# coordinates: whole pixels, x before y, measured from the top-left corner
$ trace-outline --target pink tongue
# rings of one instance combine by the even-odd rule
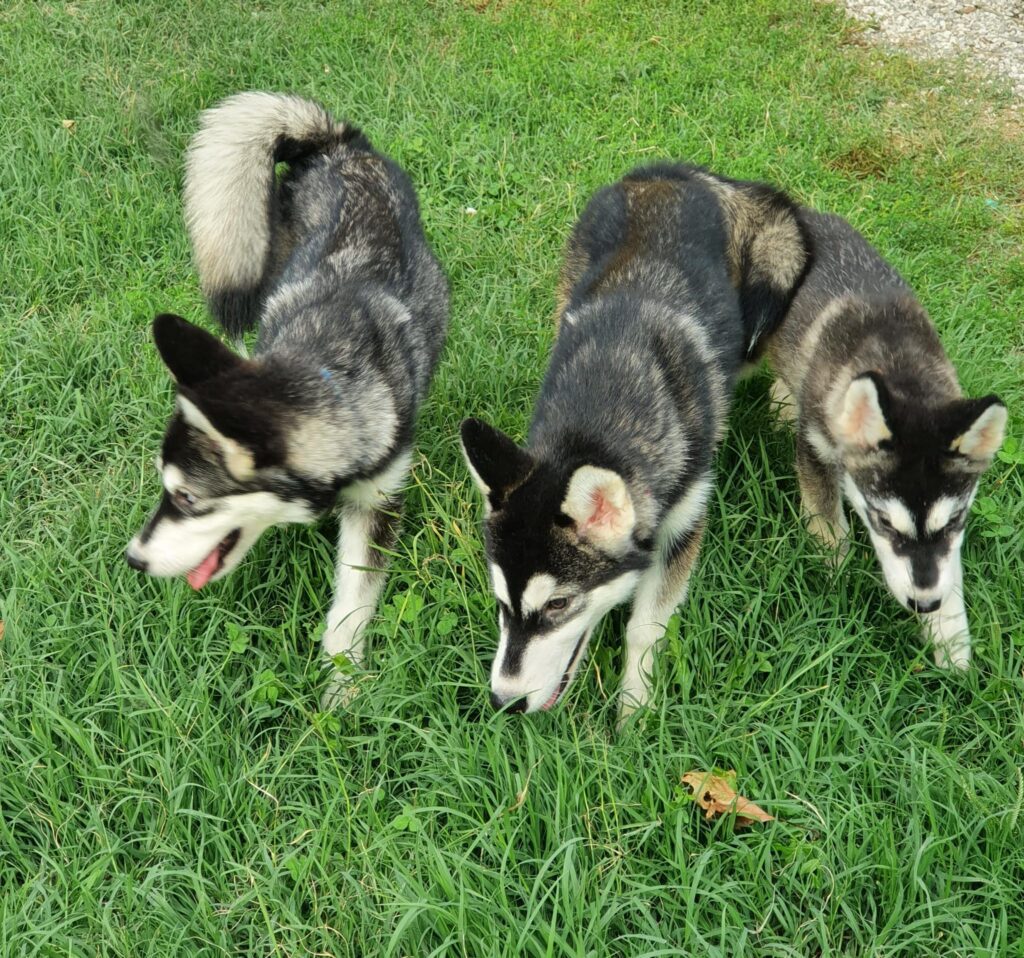
[[[188,573],[186,578],[190,586],[195,590],[201,589],[216,572],[220,561],[220,546],[218,545],[199,565]]]
[[[544,711],[548,711],[553,707],[558,700],[561,692],[561,681],[552,695],[540,708]]]

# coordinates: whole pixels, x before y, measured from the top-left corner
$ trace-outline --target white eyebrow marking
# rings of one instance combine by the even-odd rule
[[[927,532],[935,532],[946,526],[953,515],[963,504],[959,499],[947,496],[941,496],[931,507],[928,514],[925,527]]]
[[[163,467],[162,475],[163,483],[166,490],[172,494],[179,488],[185,484],[185,477],[181,470],[176,466],[171,463]]]
[[[490,567],[494,592],[499,601],[503,602],[507,607],[511,607],[511,601],[506,580],[501,570],[497,565],[492,563]]]
[[[521,598],[522,614],[526,615],[530,612],[538,610],[549,600],[557,584],[554,577],[544,572],[531,577],[523,591]]]
[[[914,518],[902,501],[891,498],[878,501],[876,507],[886,518],[897,532],[907,537],[916,538],[917,532]]]

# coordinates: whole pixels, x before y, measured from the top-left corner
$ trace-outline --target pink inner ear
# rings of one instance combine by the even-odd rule
[[[846,425],[849,435],[857,441],[868,443],[871,441],[871,434],[878,430],[878,425],[875,421],[877,417],[869,396],[861,395],[856,403],[849,412]]]
[[[847,427],[850,435],[860,437],[864,432],[870,409],[867,397],[862,397],[854,407],[850,411],[847,421]]]
[[[986,424],[979,432],[977,437],[976,446],[977,450],[983,454],[994,452],[998,445],[999,436],[1001,429],[995,420],[989,420]]]
[[[865,388],[861,388],[856,380],[849,388],[858,390],[852,400],[848,392],[838,424],[839,434],[846,442],[862,446],[872,446],[890,433],[872,394]]]
[[[609,528],[613,527],[618,517],[619,511],[611,502],[601,489],[595,489],[591,494],[592,512],[584,524],[584,529],[601,528]]]

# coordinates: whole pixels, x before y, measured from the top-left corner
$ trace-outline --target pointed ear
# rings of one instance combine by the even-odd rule
[[[870,372],[861,375],[852,380],[843,398],[839,414],[834,424],[836,436],[844,445],[864,450],[876,447],[884,440],[891,438],[892,432],[888,424],[886,412],[889,405],[889,393],[882,378],[878,373]]]
[[[632,499],[625,482],[620,475],[610,470],[589,465],[580,467],[572,474],[561,510],[575,522],[578,535],[606,551],[614,553],[623,551],[630,542],[636,521]]]
[[[987,463],[1001,447],[1005,434],[1008,416],[1006,407],[997,396],[992,395],[982,399],[968,400],[964,403],[964,412],[969,422],[951,442],[950,451],[960,454],[980,463]]]
[[[532,457],[501,431],[478,419],[469,418],[463,421],[461,428],[462,449],[469,469],[476,483],[491,505],[497,508],[500,501],[508,491],[522,483],[535,466]]]
[[[178,383],[185,386],[192,386],[246,363],[217,338],[179,316],[172,314],[159,314],[153,320],[153,337],[158,350],[164,362]]]
[[[227,469],[236,479],[246,480],[252,477],[256,468],[255,456],[252,451],[239,442],[223,434],[193,400],[179,393],[178,400],[178,407],[184,419],[190,426],[203,433],[217,446]]]

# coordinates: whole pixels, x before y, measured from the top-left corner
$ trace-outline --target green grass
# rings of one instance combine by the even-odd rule
[[[842,570],[830,572],[798,524],[791,437],[772,428],[763,375],[741,386],[692,597],[658,667],[654,708],[616,737],[614,691],[624,615],[612,615],[576,688],[554,715],[491,715],[485,688],[496,628],[480,551],[479,506],[457,451],[457,421],[473,412],[523,436],[552,336],[553,292],[563,238],[590,192],[641,160],[687,157],[729,174],[778,180],[804,200],[845,214],[899,265],[931,310],[968,391],[1003,395],[1019,436],[1024,388],[1024,164],[1019,116],[959,75],[868,50],[834,9],[804,0],[714,2],[345,2],[12,2],[0,12],[3,267],[0,276],[0,700],[0,953],[6,956],[383,955],[1003,956],[1024,954],[1024,660],[1022,463],[998,461],[983,482],[989,512],[972,517],[964,559],[978,667],[965,677],[935,672],[913,622],[888,596],[863,536]],[[173,393],[148,337],[154,311],[203,316],[180,213],[180,156],[201,107],[243,88],[287,89],[315,96],[358,122],[408,169],[421,192],[427,228],[454,286],[450,341],[424,414],[407,520],[358,700],[338,716],[318,714],[317,632],[330,600],[333,524],[270,533],[232,578],[202,594],[135,575],[120,554],[158,494],[151,463]],[[677,784],[689,768],[736,768],[741,789],[779,820],[735,835],[727,822],[707,825]]]

